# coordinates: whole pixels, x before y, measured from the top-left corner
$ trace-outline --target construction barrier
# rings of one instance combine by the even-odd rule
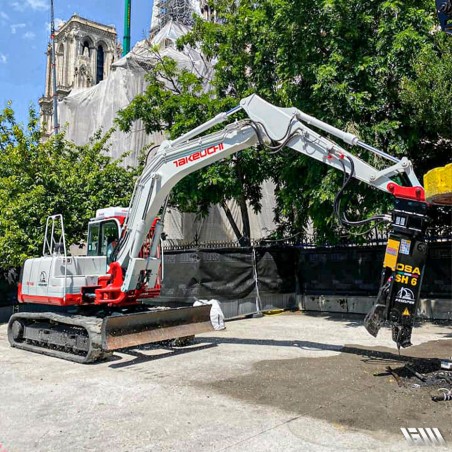
[[[352,312],[364,314],[370,309],[378,291],[385,247],[381,246],[356,246],[305,248],[296,246],[205,249],[195,249],[179,251],[166,251],[164,258],[164,279],[161,302],[190,303],[197,298],[204,299],[216,299],[222,302],[226,318],[257,313],[264,310],[283,309],[299,306],[303,309],[330,312]],[[421,297],[427,300],[441,300],[441,311],[447,310],[447,318],[452,317],[452,248],[450,242],[430,243]],[[422,310],[427,318],[435,318],[435,313],[424,302]]]
[[[256,313],[266,309],[296,307],[296,272],[299,253],[295,248],[250,248],[195,249],[189,250],[165,252],[164,257],[164,280],[162,292],[159,302],[184,303],[190,304],[196,299],[217,299],[221,301],[226,318],[231,318]]]
[[[366,313],[371,307],[379,288],[381,269],[385,246],[312,247],[290,246],[204,248],[164,251],[162,294],[153,303],[179,306],[192,304],[198,299],[216,299],[220,301],[227,319],[278,309],[298,308],[317,311]],[[422,290],[420,313],[427,318],[452,318],[452,249],[451,242],[430,243]],[[0,275],[0,314],[2,318],[10,315],[12,305],[16,299],[18,271],[12,270]]]

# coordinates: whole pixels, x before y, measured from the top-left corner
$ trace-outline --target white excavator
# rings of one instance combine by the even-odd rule
[[[88,224],[87,256],[67,256],[63,220],[59,214],[48,218],[42,257],[29,259],[23,265],[18,292],[18,312],[12,315],[8,325],[8,338],[13,347],[83,363],[93,362],[118,349],[198,334],[212,329],[210,321],[210,306],[173,308],[148,306],[144,302],[159,295],[161,258],[159,248],[168,196],[175,184],[187,175],[251,146],[260,145],[273,151],[288,147],[345,173],[344,184],[336,198],[334,207],[341,223],[355,225],[372,221],[389,223],[390,230],[377,301],[365,321],[366,329],[375,336],[383,322],[392,324],[393,338],[399,347],[409,347],[414,316],[419,298],[427,250],[424,235],[427,224],[427,206],[424,189],[415,175],[411,162],[406,158],[399,159],[361,141],[358,137],[327,124],[295,108],[282,108],[272,105],[255,94],[243,99],[237,107],[214,118],[176,139],[163,142],[149,160],[135,186],[128,209],[115,208],[101,209]],[[352,177],[395,197],[395,207],[391,215],[381,215],[358,222],[350,222],[340,210],[340,197]],[[375,168],[331,140],[314,131],[311,126],[343,141],[348,145],[361,147],[381,158],[382,169]],[[204,135],[211,128],[226,121],[239,110],[245,110],[248,119],[231,122],[219,131]]]

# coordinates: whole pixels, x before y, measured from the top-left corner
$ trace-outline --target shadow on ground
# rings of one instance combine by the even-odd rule
[[[358,327],[363,326],[363,323],[365,315],[364,314],[346,313],[330,313],[314,311],[301,311],[300,314],[305,316],[312,317],[318,317],[330,321],[342,323],[349,327]]]
[[[181,355],[196,352],[203,350],[212,348],[218,345],[214,343],[209,343],[207,344],[199,344],[187,347],[163,347],[160,345],[149,344],[138,348],[117,350],[119,352],[114,354],[107,360],[112,363],[108,366],[116,369],[119,368],[123,368],[167,358],[173,357],[177,355]]]
[[[332,313],[313,311],[300,311],[300,315],[303,315],[311,317],[318,317],[330,321],[341,323],[349,327],[358,327],[363,326],[365,314],[348,313]],[[433,320],[417,318],[415,320],[415,327],[419,327],[427,323],[438,325],[451,329],[450,337],[452,337],[452,320]]]
[[[207,387],[238,400],[276,407],[299,416],[309,416],[354,429],[389,432],[399,436],[401,427],[438,427],[446,440],[452,441],[452,425],[449,420],[452,413],[452,402],[433,402],[430,396],[438,394],[438,389],[414,384],[414,380],[408,380],[400,386],[393,374],[387,371],[388,364],[397,375],[407,363],[438,364],[439,358],[449,358],[452,354],[452,339],[429,342],[404,350],[401,355],[387,348],[377,348],[370,350],[359,346],[347,345],[340,349],[340,354],[327,357],[260,361],[255,364],[252,373],[212,382],[196,383],[197,386]],[[228,338],[203,338],[203,340],[219,343],[241,343],[255,345],[295,346],[293,341],[264,341]],[[299,346],[310,349],[337,350],[337,346],[306,341],[299,341]]]

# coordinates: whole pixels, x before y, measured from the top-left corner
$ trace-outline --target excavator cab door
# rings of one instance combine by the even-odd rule
[[[119,238],[121,230],[120,222],[115,218],[107,218],[109,219],[97,220],[92,220],[88,226],[88,232],[87,255],[90,256],[106,256],[108,260]]]

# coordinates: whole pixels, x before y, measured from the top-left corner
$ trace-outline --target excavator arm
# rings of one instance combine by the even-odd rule
[[[146,259],[138,258],[141,248],[147,234],[155,218],[158,214],[170,191],[179,180],[191,173],[243,149],[257,144],[254,129],[241,123],[237,123],[226,127],[220,132],[211,134],[197,140],[193,140],[179,144],[163,143],[154,155],[136,184],[129,210],[129,214],[124,227],[124,232],[117,249],[117,262],[121,267],[126,269],[122,288],[123,292],[135,289],[143,271],[148,272],[148,277],[156,278],[160,261],[157,257],[157,248],[162,230],[162,223],[157,223],[150,250],[150,257]],[[147,283],[152,286],[153,280]]]
[[[380,190],[394,195],[397,199],[396,208],[391,216],[379,216],[378,220],[392,223],[382,275],[380,292],[376,303],[366,319],[366,327],[375,337],[384,321],[391,321],[393,328],[393,337],[398,346],[410,346],[411,329],[418,299],[426,253],[426,246],[423,237],[426,226],[426,208],[424,191],[415,174],[411,162],[406,158],[398,159],[363,142],[355,135],[342,131],[295,108],[279,108],[265,101],[255,94],[241,100],[239,106],[228,112],[223,113],[173,141],[165,141],[152,156],[136,184],[122,236],[116,251],[116,260],[111,265],[122,268],[124,275],[121,288],[122,293],[132,291],[144,283],[152,287],[157,277],[160,261],[157,251],[163,226],[161,221],[156,224],[148,258],[139,257],[142,245],[151,226],[175,184],[187,175],[244,149],[258,144],[276,150],[288,147],[346,173],[348,181],[353,177]],[[377,155],[390,163],[382,169],[377,169],[331,140],[314,131],[308,126],[312,126],[338,138],[350,146],[358,146]],[[225,121],[238,110],[244,110],[249,119],[231,123],[218,132],[202,135],[213,127]],[[408,186],[402,186],[393,181],[393,177],[403,174]],[[341,221],[350,224],[344,217]]]

